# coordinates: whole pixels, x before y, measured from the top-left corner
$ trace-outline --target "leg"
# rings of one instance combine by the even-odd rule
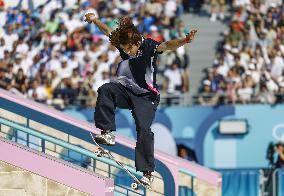
[[[114,111],[116,107],[125,108],[129,108],[129,98],[123,86],[120,86],[120,84],[110,83],[109,83],[102,85],[98,90],[98,96],[95,113],[95,123],[96,127],[100,128],[102,131],[101,135],[96,135],[95,139],[99,144],[114,145],[115,143],[115,137],[111,132],[111,131],[115,131],[116,127],[115,126],[115,115]]]
[[[131,97],[132,105],[132,114],[135,120],[137,133],[137,141],[135,151],[135,165],[137,171],[148,172],[154,172],[154,133],[152,132],[150,127],[154,118],[155,114],[159,101],[160,100],[151,100],[148,96],[144,97],[137,97],[133,95]]]
[[[98,95],[96,107],[95,112],[95,123],[96,127],[97,127],[104,131],[108,130],[112,130],[114,131],[116,129],[115,124],[115,112],[114,112],[116,107],[125,108],[129,108],[129,99],[123,88],[125,88],[119,85],[121,84],[109,83],[102,85],[98,90]]]

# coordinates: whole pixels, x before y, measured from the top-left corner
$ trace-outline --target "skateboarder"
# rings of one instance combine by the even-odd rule
[[[161,43],[159,43],[151,39],[145,39],[136,28],[129,17],[121,17],[119,20],[119,25],[114,31],[103,23],[92,13],[85,14],[85,21],[89,23],[94,23],[103,33],[109,37],[110,43],[119,50],[122,60],[117,66],[117,79],[103,85],[98,90],[98,95],[95,112],[95,123],[96,127],[101,129],[101,135],[97,135],[95,138],[98,143],[108,145],[115,145],[115,135],[112,133],[116,130],[115,123],[115,115],[114,111],[116,107],[127,109],[131,110],[136,125],[137,135],[137,139],[135,151],[135,162],[136,170],[143,172],[142,182],[150,186],[153,181],[154,163],[154,135],[150,127],[154,118],[155,114],[160,98],[160,94],[156,86],[156,62],[158,55],[167,50],[175,50],[179,47],[191,42],[195,35],[196,30],[191,31],[186,37],[175,39]]]

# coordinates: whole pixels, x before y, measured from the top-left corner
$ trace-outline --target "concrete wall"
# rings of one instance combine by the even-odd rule
[[[61,196],[84,196],[89,194],[81,192],[77,190],[51,180],[35,174],[12,165],[7,163],[0,160],[0,195],[3,196],[12,196],[10,195],[17,196],[52,196],[56,195]]]

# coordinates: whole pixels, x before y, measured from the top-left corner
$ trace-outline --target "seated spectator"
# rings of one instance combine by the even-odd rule
[[[158,32],[158,30],[157,26],[153,25],[150,27],[150,32],[147,36],[146,38],[150,38],[158,42],[163,42],[164,39],[161,33]]]
[[[267,87],[264,83],[264,85],[261,85],[260,88],[259,92],[256,97],[256,102],[262,103],[265,104],[274,104],[275,102],[275,97],[273,93],[268,91]]]
[[[211,0],[211,14],[210,21],[215,22],[217,19],[218,16],[220,20],[224,20],[225,18],[225,0]]]
[[[40,83],[36,80],[33,80],[31,84],[31,88],[29,89],[27,94],[29,99],[30,98],[36,100],[40,102],[45,102],[47,99],[48,94],[47,93],[43,85],[39,84]]]
[[[183,81],[183,77],[182,70],[181,70],[176,62],[175,62],[171,64],[170,68],[165,70],[164,75],[165,78],[163,84],[163,91],[170,95],[167,99],[167,105],[171,105],[173,103],[178,103],[179,101],[179,96],[183,91],[184,88],[183,87],[184,82]]]
[[[177,63],[176,64],[175,62],[171,64],[170,68],[165,70],[164,74],[165,78],[163,89],[169,94],[180,94],[182,91],[182,87],[183,83],[182,78],[182,72]]]
[[[60,76],[58,77],[62,79],[66,78],[70,78],[72,76],[72,72],[73,70],[71,66],[69,64],[68,66],[68,61],[67,57],[63,57],[61,60],[61,67],[56,70],[58,76]]]
[[[180,145],[177,145],[178,151],[178,156],[185,159],[189,161],[194,161],[192,162],[198,163],[195,151],[193,149],[189,148],[182,144],[178,144]]]
[[[249,83],[244,81],[243,83],[242,81],[242,86],[237,90],[238,100],[240,103],[244,104],[251,103],[253,94],[253,89],[249,84]]]
[[[203,106],[212,106],[217,104],[219,100],[219,95],[218,93],[214,93],[211,89],[211,81],[209,80],[204,80],[203,83],[203,89],[201,93],[199,95],[198,99],[198,103]]]
[[[104,84],[110,82],[110,74],[108,70],[104,70],[102,73],[102,79],[100,79],[96,81],[95,82],[92,87],[93,91],[96,92],[97,92],[98,88]]]
[[[24,75],[23,70],[24,69],[20,68],[17,73],[13,81],[12,82],[14,87],[17,87],[15,88],[20,89],[21,84],[22,85],[25,85],[27,82],[27,77]]]
[[[66,106],[68,106],[74,104],[76,97],[76,93],[77,93],[75,88],[73,88],[70,78],[63,78],[57,87],[53,92],[53,96],[54,98],[58,98],[63,99],[65,107]]]
[[[237,96],[237,92],[238,84],[237,85],[236,81],[232,80],[228,80],[226,81],[226,85],[225,98],[226,98],[225,102],[229,104],[234,104],[236,103],[238,98]]]
[[[241,76],[245,73],[245,69],[243,65],[242,65],[240,60],[240,56],[237,55],[237,57],[236,55],[234,59],[235,63],[235,65],[231,68],[234,69],[239,76]]]

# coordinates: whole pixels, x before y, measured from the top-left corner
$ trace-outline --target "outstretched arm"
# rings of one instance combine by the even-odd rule
[[[179,38],[164,42],[159,45],[157,49],[158,52],[163,52],[169,50],[175,50],[180,47],[186,44],[191,42],[193,39],[197,31],[198,30],[192,30],[191,32],[187,34],[185,38]]]
[[[113,30],[110,28],[105,24],[98,19],[95,15],[96,14],[91,13],[87,13],[86,15],[85,13],[85,20],[83,21],[90,23],[90,24],[93,23],[98,26],[99,29],[107,36],[111,35],[110,34]]]

